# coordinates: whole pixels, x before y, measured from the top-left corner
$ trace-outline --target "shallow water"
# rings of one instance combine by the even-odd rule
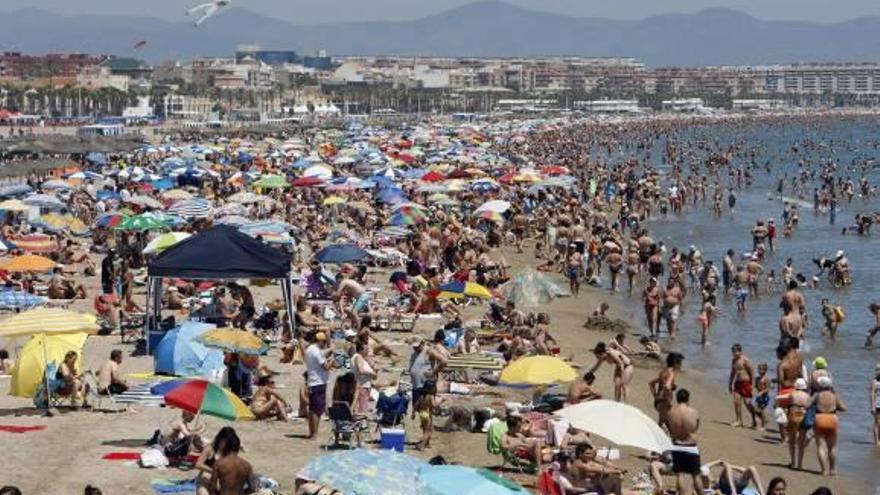
[[[845,289],[833,290],[824,276],[819,290],[805,290],[810,320],[804,354],[810,361],[820,355],[827,359],[838,389],[850,410],[841,415],[840,464],[842,471],[880,485],[880,451],[872,447],[868,388],[875,364],[880,362],[880,335],[872,349],[864,349],[865,334],[875,321],[867,308],[871,302],[880,301],[880,264],[877,260],[880,231],[875,228],[873,236],[841,235],[842,227],[851,223],[854,213],[880,211],[880,199],[875,197],[866,201],[855,199],[852,204],[841,205],[834,225],[830,225],[828,214],[814,214],[811,208],[800,207],[800,224],[791,238],[777,238],[777,252],[764,259],[765,272],[774,269],[778,275],[786,257],[793,257],[795,270],[811,277],[817,270],[810,258],[830,256],[839,248],[846,251],[853,274],[853,284]],[[808,136],[815,140],[846,142],[863,149],[842,149],[833,153],[841,165],[849,164],[854,156],[871,156],[876,150],[868,149],[867,142],[878,136],[878,122],[835,123],[816,127],[791,126],[783,129],[760,126],[734,131],[723,128],[709,131],[702,129],[691,132],[715,136],[723,143],[740,137],[763,148],[757,160],[760,165],[771,158],[772,168],[770,175],[762,170],[756,173],[754,186],[738,193],[736,212],[726,210],[720,218],[710,211],[711,203],[688,208],[682,216],[654,219],[649,226],[654,239],[685,251],[693,243],[720,268],[723,255],[728,248],[740,253],[751,251],[751,229],[757,219],[775,218],[781,234],[782,201],[767,198],[783,173],[797,167],[785,154],[795,139]],[[738,341],[755,364],[767,362],[773,377],[775,370],[775,347],[778,341],[779,298],[782,289],[750,299],[746,314],[738,314],[732,295],[718,299],[721,314],[712,327],[709,347],[699,344],[698,297],[692,294],[680,323],[680,333],[676,343],[664,342],[665,346],[677,348],[685,354],[687,367],[704,371],[725,384],[730,365],[730,346]],[[820,335],[821,325],[820,302],[823,297],[845,308],[846,320],[841,323],[836,342],[831,342]],[[815,444],[811,443],[806,456],[815,457]],[[871,173],[872,184],[880,183],[880,174]],[[643,314],[636,312],[637,321],[643,322]],[[660,149],[655,149],[654,158],[659,158]]]

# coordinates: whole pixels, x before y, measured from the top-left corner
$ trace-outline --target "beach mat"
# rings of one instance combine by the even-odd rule
[[[140,452],[111,452],[103,455],[102,458],[104,460],[115,460],[136,461],[140,459]]]
[[[164,397],[155,395],[150,392],[150,387],[159,382],[153,383],[140,384],[131,388],[122,394],[114,396],[115,402],[119,404],[159,407],[164,406]]]
[[[8,425],[0,425],[0,432],[3,432],[19,434],[25,433],[33,431],[39,431],[43,430],[48,427],[44,425],[30,426]]]
[[[154,492],[160,494],[196,493],[197,485],[196,479],[183,479],[179,480],[161,479],[152,479],[150,484]]]

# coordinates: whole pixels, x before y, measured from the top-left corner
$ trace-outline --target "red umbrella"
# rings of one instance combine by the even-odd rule
[[[445,179],[444,175],[436,171],[431,171],[421,177],[421,180],[427,182],[436,182],[441,181]]]
[[[564,175],[569,173],[569,169],[567,167],[556,165],[549,166],[541,168],[541,173],[547,175]]]
[[[293,181],[292,185],[296,187],[312,187],[320,185],[325,182],[319,178],[315,177],[300,177]]]
[[[456,169],[448,175],[448,178],[453,179],[464,179],[471,178],[472,174],[463,169]]]
[[[498,178],[498,182],[505,183],[512,183],[515,176],[515,174],[511,173],[507,173]]]

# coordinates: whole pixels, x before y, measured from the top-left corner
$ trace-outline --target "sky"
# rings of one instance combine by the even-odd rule
[[[658,14],[695,12],[708,7],[723,7],[743,11],[761,19],[806,20],[817,22],[833,22],[868,15],[880,15],[880,1],[873,0],[605,0],[506,0],[507,2],[531,9],[582,17],[605,17],[623,19],[636,19]],[[233,4],[265,15],[303,24],[364,20],[390,20],[413,19],[437,13],[468,3],[472,0],[234,0]],[[187,8],[207,0],[0,0],[0,11],[29,7],[39,8],[62,14],[133,15],[165,18],[170,20],[183,19],[183,13]]]

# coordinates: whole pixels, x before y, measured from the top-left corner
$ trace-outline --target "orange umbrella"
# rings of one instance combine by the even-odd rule
[[[56,263],[52,260],[43,256],[27,254],[9,259],[0,264],[0,269],[12,272],[46,272],[56,267]]]
[[[57,242],[51,237],[47,235],[34,233],[17,238],[13,241],[16,246],[21,249],[28,252],[52,252],[57,251],[59,247]]]

